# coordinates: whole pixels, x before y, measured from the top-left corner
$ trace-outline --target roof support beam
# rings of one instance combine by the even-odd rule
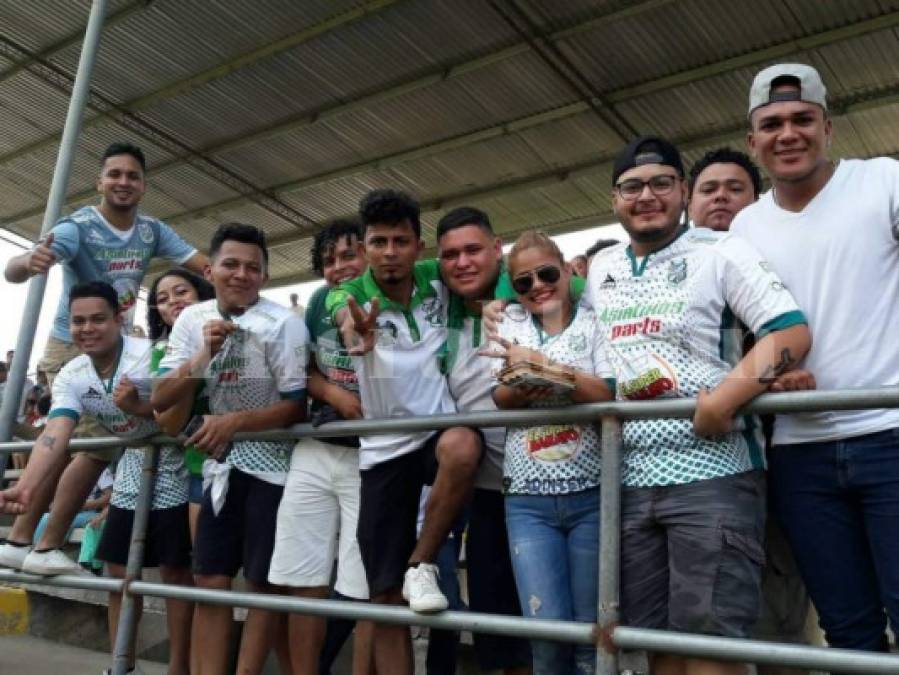
[[[422,213],[441,211],[472,202],[495,198],[522,191],[538,189],[611,170],[615,155],[601,155],[589,161],[554,169],[464,191],[423,200],[420,205]],[[848,114],[895,104],[899,101],[899,85],[881,91],[876,95],[831,100],[830,113],[832,117],[842,117]],[[742,121],[707,134],[672,139],[682,152],[733,142],[742,142],[747,131],[746,123]],[[271,238],[268,243],[270,248],[287,246],[306,237],[293,235]]]
[[[604,101],[614,104],[722,74],[734,69],[749,66],[866,34],[899,26],[899,10],[878,17],[777,44],[748,53],[606,93]],[[199,150],[205,154],[229,151],[243,145],[300,129],[317,122],[402,93],[419,89],[527,51],[529,45],[522,43],[450,68],[442,73],[429,76],[313,113],[305,113],[257,132]],[[497,130],[516,125],[514,121],[455,137],[454,144],[445,147],[442,142],[424,145],[401,152],[274,186],[268,189],[277,192],[299,189],[315,183],[351,175],[437,154],[441,152],[501,135]],[[595,18],[550,34],[546,39],[556,41],[594,29],[611,21],[629,17],[668,4],[669,0],[653,0],[629,7],[614,14]],[[228,200],[172,216],[173,221],[192,214],[211,213],[245,203],[252,195]],[[43,213],[40,207],[11,215],[6,221],[14,223]],[[178,158],[153,166],[152,171],[157,172],[186,163],[186,157]],[[84,190],[69,197],[70,204],[92,199],[94,190]],[[587,108],[583,101],[571,105]],[[525,127],[534,125],[524,122]]]
[[[108,16],[104,23],[104,30],[108,30],[112,26],[125,20],[149,7],[154,0],[135,0]],[[80,29],[45,48],[38,56],[45,59],[66,49],[82,42],[84,35],[84,30]],[[36,61],[30,58],[26,58],[14,63],[11,67],[0,73],[0,84],[10,79],[23,70],[27,68]]]
[[[277,55],[310,41],[328,32],[363,19],[372,14],[406,0],[370,0],[366,4],[335,16],[268,44],[261,48],[235,58],[227,62],[169,85],[142,97],[120,104],[120,107],[133,113],[197,88],[236,71]],[[58,136],[54,134],[0,157],[0,164],[4,164],[19,157],[28,155],[54,145],[58,142]],[[83,129],[93,127],[105,120],[118,121],[104,114],[100,114],[84,122]]]

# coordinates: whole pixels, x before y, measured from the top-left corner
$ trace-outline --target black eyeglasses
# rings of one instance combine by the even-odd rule
[[[556,266],[547,265],[539,267],[512,279],[511,284],[516,293],[520,295],[527,294],[533,288],[535,277],[541,281],[548,284],[556,283],[561,277],[561,269]]]
[[[629,179],[622,181],[615,186],[621,198],[626,201],[635,201],[642,193],[647,185],[654,196],[663,196],[671,193],[675,186],[679,177],[666,174],[654,176],[647,180],[643,180],[635,178]]]

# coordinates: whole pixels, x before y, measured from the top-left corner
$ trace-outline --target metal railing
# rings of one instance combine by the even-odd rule
[[[335,422],[320,426],[300,425],[284,430],[237,435],[235,439],[278,440],[443,429],[456,426],[502,427],[552,423],[602,423],[602,481],[600,491],[600,530],[598,619],[596,624],[450,611],[434,615],[419,615],[406,608],[347,601],[319,600],[151,583],[140,580],[144,535],[151,502],[157,452],[146,453],[125,580],[74,576],[42,577],[0,569],[0,580],[124,593],[113,659],[113,675],[124,675],[132,647],[135,597],[147,596],[296,613],[506,635],[530,639],[551,640],[597,646],[597,675],[618,674],[618,650],[644,650],[724,660],[828,671],[878,674],[899,673],[899,655],[894,655],[634,628],[619,625],[621,419],[692,416],[695,405],[694,399],[647,402],[616,402],[537,410],[531,409],[411,418]],[[899,386],[874,389],[770,394],[759,397],[742,412],[773,413],[899,407]],[[73,439],[72,451],[135,444],[110,437],[105,439]],[[0,443],[0,452],[29,452],[32,442]],[[174,439],[156,437],[147,441],[154,446]]]

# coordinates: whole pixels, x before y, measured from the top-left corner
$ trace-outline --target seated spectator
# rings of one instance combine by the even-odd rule
[[[85,501],[80,512],[76,515],[65,537],[66,543],[70,540],[75,529],[83,528],[105,510],[111,497],[114,477],[113,471],[108,467],[101,475],[91,493]],[[40,540],[50,514],[45,512],[41,517],[34,535],[34,542],[36,543]]]
[[[503,477],[506,496],[506,518],[513,569],[524,616],[567,621],[595,622],[597,615],[599,525],[600,441],[594,424],[551,425],[507,428]],[[615,386],[610,382],[604,347],[592,310],[578,306],[570,295],[570,275],[560,250],[546,234],[527,231],[517,240],[509,255],[509,275],[519,303],[507,306],[498,336],[493,337],[507,366],[531,362],[560,367],[572,376],[573,388],[498,385],[493,392],[498,408],[547,408],[612,399]],[[532,640],[533,672],[537,675],[595,671],[594,647]]]

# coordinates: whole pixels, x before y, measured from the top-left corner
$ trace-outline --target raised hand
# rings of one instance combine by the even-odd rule
[[[487,345],[478,351],[478,355],[496,358],[503,358],[509,366],[524,362],[537,363],[547,363],[547,358],[540,352],[514,343],[498,335],[492,334],[488,336],[488,341]],[[491,342],[496,343],[499,347],[498,349],[488,346]]]
[[[116,386],[113,392],[113,403],[122,411],[129,414],[138,414],[140,403],[139,393],[137,387],[127,376],[123,376]]]
[[[52,266],[57,262],[57,258],[50,247],[53,242],[54,236],[52,232],[43,240],[39,241],[28,255],[27,264],[27,268],[29,276],[47,273]]]
[[[221,319],[205,322],[203,329],[203,339],[210,357],[215,356],[221,348],[229,335],[239,328],[235,323]]]
[[[353,296],[348,296],[347,307],[339,328],[341,336],[350,355],[360,356],[369,352],[373,349],[377,339],[377,327],[376,320],[379,313],[379,301],[377,297],[373,299],[368,313],[358,303]]]

